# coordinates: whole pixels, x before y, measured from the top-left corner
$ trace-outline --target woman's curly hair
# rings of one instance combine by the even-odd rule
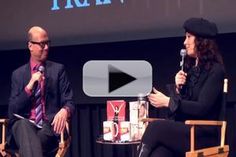
[[[213,63],[219,63],[223,65],[223,60],[218,48],[218,47],[214,39],[209,38],[205,38],[199,37],[196,36],[195,41],[197,55],[198,59],[198,63],[199,67],[203,68],[207,70],[210,70]],[[195,59],[188,56],[185,59],[186,62],[185,67],[188,69],[195,65]]]

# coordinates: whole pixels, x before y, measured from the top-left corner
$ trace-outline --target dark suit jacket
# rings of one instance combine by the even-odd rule
[[[61,108],[65,106],[69,107],[72,114],[75,107],[72,99],[73,93],[69,82],[63,65],[50,61],[46,61],[44,67],[45,65],[45,96],[46,104],[45,102],[46,115],[50,123],[55,115]],[[32,96],[28,96],[26,92],[25,93],[25,88],[29,81],[31,77],[30,63],[29,63],[22,66],[17,69],[12,73],[11,88],[11,93],[9,101],[9,107],[8,112],[10,120],[10,128],[17,118],[12,115],[15,113],[20,115],[26,118],[29,118],[32,105]]]

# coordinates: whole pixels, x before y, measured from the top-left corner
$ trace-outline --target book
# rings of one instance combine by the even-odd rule
[[[125,121],[125,114],[126,102],[123,100],[108,100],[107,103],[107,121],[112,121],[117,122],[117,123],[121,121]]]
[[[149,103],[146,101],[131,101],[133,102],[129,102],[129,112],[130,116],[131,134],[131,139],[134,140],[139,140],[141,139],[144,132],[147,126],[147,123],[142,122],[142,119],[148,117]]]

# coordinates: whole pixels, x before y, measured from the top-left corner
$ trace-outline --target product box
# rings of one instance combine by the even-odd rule
[[[119,131],[117,123],[116,123],[112,121],[103,121],[103,139],[109,141],[115,141],[117,138]]]
[[[129,141],[131,140],[130,135],[131,131],[130,133],[131,129],[130,128],[130,122],[128,121],[121,121],[119,127],[120,127],[119,131],[120,137],[120,141],[124,142]]]
[[[131,131],[131,140],[139,140],[141,139],[144,132],[146,128],[147,125],[148,124],[141,121],[143,118],[147,118],[148,116],[149,105],[147,101],[131,101],[133,102],[129,102],[130,119]]]

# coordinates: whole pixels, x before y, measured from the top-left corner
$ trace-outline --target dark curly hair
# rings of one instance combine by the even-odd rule
[[[196,35],[195,42],[196,48],[198,60],[198,66],[207,70],[210,70],[214,62],[215,63],[219,63],[223,65],[223,61],[222,57],[220,53],[217,45],[215,39],[210,38],[206,38],[198,37]],[[195,58],[194,58],[187,56],[186,55],[185,62],[185,67],[186,69],[190,69],[191,67],[195,65]]]

